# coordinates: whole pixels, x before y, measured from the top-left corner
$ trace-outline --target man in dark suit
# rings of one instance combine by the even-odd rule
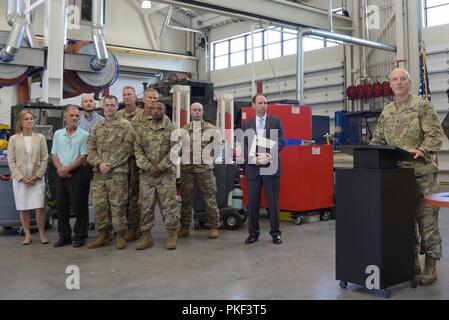
[[[252,98],[252,106],[255,110],[256,116],[243,123],[242,128],[245,134],[244,144],[245,166],[245,172],[247,180],[248,198],[249,228],[249,235],[245,242],[247,244],[251,244],[257,241],[260,234],[259,223],[260,195],[261,187],[263,186],[268,205],[271,226],[270,235],[272,236],[274,244],[282,244],[281,232],[279,229],[279,196],[281,171],[280,162],[280,152],[284,145],[284,137],[282,125],[280,119],[267,115],[267,97],[262,94],[258,94]],[[267,139],[271,140],[272,145],[267,143]]]

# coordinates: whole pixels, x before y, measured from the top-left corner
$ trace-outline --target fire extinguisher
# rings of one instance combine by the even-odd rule
[[[382,85],[383,89],[383,96],[386,97],[393,96],[394,94],[391,88],[389,81],[384,81]]]
[[[373,84],[374,96],[375,97],[382,97],[383,94],[382,85],[380,82],[377,82]]]
[[[357,93],[358,99],[362,99],[365,98],[365,86],[361,84],[359,85],[357,85]]]
[[[348,99],[352,101],[356,100],[357,98],[356,90],[355,86],[351,85],[349,86],[348,86],[346,91]]]
[[[364,85],[365,91],[365,96],[366,98],[370,98],[374,97],[374,92],[373,85],[370,83],[368,83]]]

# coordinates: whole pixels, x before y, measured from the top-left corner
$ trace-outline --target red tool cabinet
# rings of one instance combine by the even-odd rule
[[[311,110],[307,106],[277,105],[268,105],[268,114],[281,119],[284,131],[285,146],[281,153],[282,174],[280,184],[280,210],[285,211],[291,211],[292,215],[306,212],[321,211],[326,212],[334,206],[333,193],[333,152],[332,145],[301,145],[302,140],[311,140]],[[242,123],[255,116],[253,107],[242,108]],[[246,180],[242,178],[243,201],[247,205],[247,195]],[[262,191],[261,207],[266,207],[266,201]]]

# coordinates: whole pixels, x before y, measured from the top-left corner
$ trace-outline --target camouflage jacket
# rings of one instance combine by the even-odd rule
[[[91,129],[88,140],[88,156],[87,161],[94,167],[94,171],[98,171],[98,165],[104,162],[108,163],[113,172],[128,172],[128,166],[127,161],[133,150],[133,144],[135,137],[134,131],[130,123],[123,119],[115,119],[113,120],[103,120],[99,122]]]
[[[117,112],[117,118],[122,118],[130,122],[131,122],[134,117],[139,114],[141,114],[143,113],[143,109],[136,107],[136,109],[132,112],[128,112],[125,108],[118,111]]]
[[[134,147],[137,166],[146,172],[151,166],[158,166],[161,172],[174,171],[174,165],[170,158],[170,151],[177,141],[170,141],[172,131],[175,129],[168,118],[164,118],[161,124],[155,125],[152,121],[150,116],[147,116],[145,121],[141,121],[139,126],[135,127],[135,140]]]
[[[189,171],[193,170],[198,171],[210,170],[214,168],[214,163],[207,164],[209,163],[204,163],[203,154],[204,149],[205,150],[206,146],[210,145],[211,142],[218,143],[221,149],[221,141],[215,141],[212,137],[204,142],[203,138],[205,131],[211,129],[215,130],[219,134],[218,130],[215,126],[208,122],[202,120],[201,125],[201,150],[197,150],[202,153],[196,156],[199,161],[201,158],[201,164],[194,164],[193,149],[193,145],[194,127],[193,122],[191,122],[182,128],[188,132],[190,141],[189,145],[190,155],[190,163],[188,164],[183,163],[181,167],[182,171]],[[211,154],[211,158],[212,157],[214,161],[219,155]],[[184,150],[186,142],[183,138],[183,150]]]
[[[410,96],[409,100],[397,108],[394,102],[385,107],[378,120],[377,126],[370,144],[381,145],[385,144],[399,147],[406,150],[415,149],[422,151],[425,157],[412,161],[403,161],[399,163],[401,167],[415,168],[415,176],[422,176],[438,172],[438,168],[431,156],[438,152],[441,147],[443,139],[443,131],[437,115],[431,103],[426,100],[416,96]]]
[[[151,120],[151,116],[149,115],[144,114],[143,110],[142,112],[137,114],[132,118],[131,123],[134,129],[142,125],[146,125],[150,123],[146,120]],[[165,115],[164,116],[164,122],[168,122],[171,123],[171,121],[169,117]]]

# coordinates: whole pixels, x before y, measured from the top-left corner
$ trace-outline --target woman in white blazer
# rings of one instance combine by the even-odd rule
[[[45,231],[45,221],[46,219],[44,210],[45,194],[45,181],[44,176],[47,168],[48,154],[48,150],[44,136],[33,132],[35,123],[33,114],[29,110],[24,110],[19,113],[16,129],[17,134],[13,135],[10,139],[8,145],[8,162],[12,177],[15,202],[17,210],[20,210],[20,218],[23,229],[25,233],[25,239],[21,242],[24,246],[32,243],[30,231],[30,219],[29,210],[35,209],[41,244],[49,244]]]

